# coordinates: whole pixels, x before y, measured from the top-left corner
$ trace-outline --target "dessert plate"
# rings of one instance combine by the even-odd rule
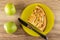
[[[53,13],[49,7],[44,4],[38,3],[33,3],[35,4],[31,4],[26,7],[23,11],[20,17],[22,19],[23,19],[26,23],[29,16],[30,16],[37,5],[40,5],[38,6],[42,7],[46,14],[47,20],[47,24],[45,29],[44,32],[42,32],[44,35],[48,34],[51,30],[53,28],[54,22],[54,17]],[[25,32],[32,36],[40,37],[39,36],[36,32],[35,32],[27,27],[26,28],[23,24],[22,26]],[[36,30],[40,32],[37,28]]]

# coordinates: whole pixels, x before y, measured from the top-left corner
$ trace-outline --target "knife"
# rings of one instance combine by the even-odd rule
[[[28,23],[24,21],[20,18],[18,18],[18,21],[22,24],[27,27],[29,25],[31,28],[28,27],[30,29],[34,31],[40,35],[40,36],[46,40],[48,40],[48,37],[45,35],[37,31],[33,28],[31,27],[34,25],[31,25]]]

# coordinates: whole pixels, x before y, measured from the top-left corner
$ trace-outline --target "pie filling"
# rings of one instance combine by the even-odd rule
[[[31,16],[28,17],[28,22],[32,24],[37,28],[42,31],[44,31],[44,30],[46,26],[46,15],[43,9],[38,5],[37,5],[33,11],[31,15]]]

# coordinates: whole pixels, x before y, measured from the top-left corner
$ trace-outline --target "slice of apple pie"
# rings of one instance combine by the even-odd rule
[[[34,9],[32,14],[31,15],[30,17],[29,15],[28,22],[32,24],[37,28],[42,31],[44,31],[44,30],[46,26],[46,15],[43,9],[38,5],[37,5],[35,9]]]

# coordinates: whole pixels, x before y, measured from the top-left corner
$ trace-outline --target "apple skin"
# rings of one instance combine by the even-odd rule
[[[4,28],[7,33],[11,34],[15,32],[16,32],[17,28],[16,24],[14,22],[10,21],[11,22],[7,22],[4,24]]]
[[[15,14],[16,12],[16,10],[14,4],[10,3],[8,3],[5,5],[5,9],[4,9],[6,14],[10,16]]]

